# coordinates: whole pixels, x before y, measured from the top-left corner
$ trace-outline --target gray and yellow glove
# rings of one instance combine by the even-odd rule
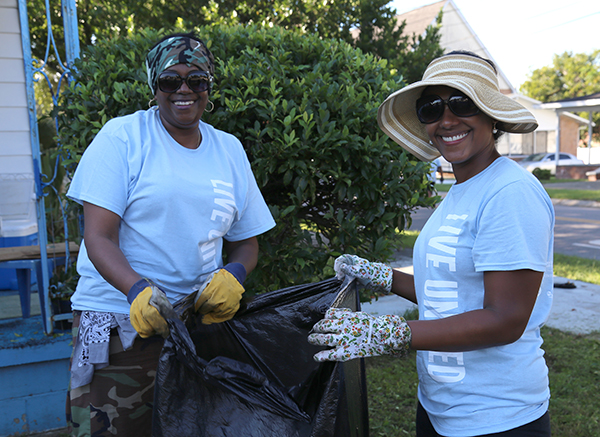
[[[411,330],[403,317],[392,315],[376,317],[364,312],[354,312],[346,308],[337,309],[332,308],[327,311],[324,319],[316,323],[313,328],[313,333],[308,336],[309,343],[321,346],[330,346],[334,348],[319,352],[313,356],[316,362],[329,361],[345,361],[353,359],[389,354],[403,356],[409,351],[411,339]]]
[[[355,255],[346,254],[339,257],[335,260],[334,268],[337,279],[342,280],[347,276],[355,278],[364,286],[376,291],[383,291],[387,293],[391,292],[393,276],[393,272],[392,268],[382,263],[371,262]]]
[[[165,318],[174,313],[173,307],[168,300],[166,294],[157,286],[146,279],[141,279],[132,286],[127,296],[127,300],[131,304],[130,311],[130,319],[131,323],[135,329],[142,338],[146,338],[157,334],[166,338],[169,334],[169,328]]]
[[[242,296],[245,290],[243,285],[246,275],[245,267],[240,263],[231,263],[212,273],[202,285],[197,290],[197,296],[194,307],[196,312],[203,315],[201,323],[205,324],[220,323],[231,319],[239,309]]]

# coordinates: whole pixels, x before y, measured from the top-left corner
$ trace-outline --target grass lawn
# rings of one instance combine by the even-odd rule
[[[572,256],[565,255],[554,253],[554,275],[571,279],[600,285],[600,261]]]
[[[542,328],[545,356],[548,365],[551,394],[550,407],[552,434],[558,437],[585,437],[600,436],[600,396],[597,391],[600,384],[600,341],[590,336],[573,335],[550,328]],[[389,356],[376,357],[366,359],[367,386],[371,437],[380,436],[395,437],[415,435],[416,394],[417,390],[416,353],[412,352],[409,356],[402,359]]]
[[[547,192],[551,198],[560,199],[581,200],[600,201],[600,190],[588,190],[566,189],[551,188],[545,185],[548,183],[561,182],[569,182],[569,180],[560,180],[550,179],[552,180],[543,183]],[[437,183],[435,187],[438,193],[447,192],[450,188],[452,184],[441,184]]]
[[[560,189],[544,187],[551,198],[559,199],[582,200],[596,201],[600,201],[600,190],[580,190]]]

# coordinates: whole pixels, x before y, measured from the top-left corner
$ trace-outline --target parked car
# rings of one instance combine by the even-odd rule
[[[519,164],[532,173],[537,168],[550,170],[551,174],[555,176],[556,170],[555,154],[553,151],[549,153],[536,153],[528,156],[519,162]],[[560,152],[558,164],[559,166],[574,165],[583,165],[584,162],[573,155],[568,153]]]

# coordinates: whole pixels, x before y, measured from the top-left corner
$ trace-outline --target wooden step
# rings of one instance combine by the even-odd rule
[[[33,246],[21,246],[0,248],[0,262],[16,260],[41,259],[40,248],[39,244]],[[48,258],[58,257],[62,257],[66,256],[66,250],[65,243],[47,244],[47,254]],[[79,250],[79,245],[73,242],[69,242],[69,248],[70,256],[76,256]]]

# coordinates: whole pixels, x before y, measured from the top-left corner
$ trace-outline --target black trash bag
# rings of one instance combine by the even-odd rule
[[[221,324],[201,325],[200,319],[188,318],[186,324],[177,319],[169,319],[171,334],[164,344],[157,371],[153,419],[153,436],[158,437],[279,436],[283,437],[336,436],[368,436],[368,416],[364,360],[354,360],[344,363],[316,363],[312,356],[323,348],[311,345],[306,340],[312,327],[330,307],[344,307],[359,310],[358,296],[354,282],[345,283],[332,279],[323,282],[292,287],[255,296],[244,301],[241,309],[232,320]],[[188,314],[192,301],[188,299],[175,308],[178,314]]]

